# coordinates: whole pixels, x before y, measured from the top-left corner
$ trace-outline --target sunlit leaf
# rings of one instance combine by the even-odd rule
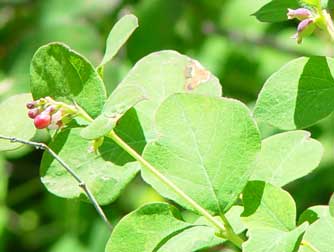
[[[334,63],[333,59],[324,57],[313,57],[309,58],[303,57],[292,61],[285,65],[268,79],[260,93],[255,108],[255,116],[260,120],[282,129],[289,130],[299,128],[304,128],[313,124],[330,114],[334,109],[334,82],[333,75]]]
[[[184,222],[180,219],[180,213],[172,206],[165,203],[154,203],[143,206],[123,218],[116,226],[107,244],[105,252],[115,252],[113,251],[122,252],[149,252],[156,251],[163,244],[165,240],[192,226],[191,224]]]
[[[259,21],[266,22],[279,22],[287,20],[287,14],[288,8],[295,9],[299,7],[298,0],[273,0],[266,4],[253,14]]]
[[[243,244],[243,251],[246,252],[290,252],[294,252],[300,243],[300,238],[304,232],[307,227],[307,223],[291,231],[284,231],[276,229],[270,228],[258,228],[252,229],[246,234],[249,236],[249,240]]]
[[[229,209],[243,189],[250,175],[252,163],[260,146],[259,133],[247,107],[235,100],[190,94],[177,94],[169,97],[161,106],[157,112],[156,123],[159,139],[155,142],[149,143],[144,151],[144,158],[156,167],[161,173],[172,181],[191,197],[204,207],[216,214],[225,212]],[[143,166],[142,172],[143,178],[161,194],[190,209],[192,208],[182,199],[164,185]]]
[[[138,26],[138,19],[133,15],[125,15],[114,25],[108,36],[106,45],[106,49],[105,54],[100,65],[101,66],[105,65],[108,62],[112,60],[112,59],[127,40]]]
[[[263,140],[261,150],[257,158],[255,167],[252,176],[252,180],[262,180],[277,186],[283,186],[288,183],[308,174],[319,165],[323,152],[323,148],[320,142],[314,139],[310,138],[310,133],[306,131],[293,131],[279,134],[270,137]]]
[[[31,89],[34,99],[38,99],[42,97],[50,96],[54,99],[81,106],[87,113],[93,117],[99,116],[106,99],[106,91],[102,80],[89,61],[82,56],[65,45],[60,43],[51,43],[39,48],[32,59],[30,71],[31,81]]]
[[[242,219],[248,229],[263,228],[272,228],[286,232],[294,229],[296,224],[296,206],[294,201],[290,194],[282,189],[269,184],[267,184],[261,181],[250,181],[247,185],[243,193],[244,211],[242,215]]]
[[[91,147],[92,143],[84,139],[79,136],[80,130],[78,127],[70,130],[66,130],[58,134],[50,146],[79,176],[85,182],[100,204],[107,204],[115,200],[121,192],[134,177],[138,171],[138,166],[129,155],[124,155],[124,152],[114,143],[110,140],[106,139],[103,144],[99,149],[97,154],[91,151]],[[66,198],[86,198],[85,194],[71,175],[49,154],[45,151],[41,164],[41,179],[48,190],[58,196]]]

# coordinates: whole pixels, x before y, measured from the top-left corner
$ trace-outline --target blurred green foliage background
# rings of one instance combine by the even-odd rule
[[[29,91],[29,66],[31,58],[38,47],[52,41],[64,42],[97,64],[102,57],[104,50],[104,42],[112,26],[118,18],[127,13],[133,13],[138,17],[140,26],[113,62],[106,67],[105,76],[109,94],[137,60],[151,52],[166,49],[173,49],[197,59],[221,80],[225,96],[239,99],[252,107],[259,91],[267,78],[289,60],[306,55],[333,55],[333,47],[321,33],[307,39],[299,47],[291,37],[295,31],[296,23],[288,22],[273,24],[260,23],[251,15],[268,0],[70,0],[0,0],[0,101],[11,95]],[[102,251],[109,236],[109,232],[90,204],[57,198],[46,191],[39,179],[39,163],[42,153],[26,146],[0,155],[0,251],[9,252],[23,251],[78,252],[90,251],[95,252]],[[312,135],[323,143],[326,149],[323,160],[317,171],[285,187],[292,193],[296,201],[299,213],[307,207],[316,204],[326,204],[334,187],[334,116],[330,116],[311,128]],[[103,208],[114,224],[125,214],[146,202],[162,200],[152,189],[137,178],[116,202]],[[260,125],[263,138],[279,131],[264,125]],[[40,141],[47,141],[47,136],[43,132],[34,138]]]

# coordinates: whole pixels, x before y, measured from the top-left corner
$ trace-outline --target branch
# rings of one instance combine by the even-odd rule
[[[108,220],[105,214],[92,193],[85,183],[74,170],[61,159],[49,146],[43,143],[36,142],[19,139],[15,137],[11,137],[0,135],[0,139],[8,140],[8,141],[25,144],[28,145],[33,146],[37,149],[44,150],[48,152],[60,165],[64,167],[69,174],[78,182],[78,186],[83,190],[91,202],[94,206],[96,210],[105,223],[107,224],[110,230],[112,230],[112,226],[110,222]]]

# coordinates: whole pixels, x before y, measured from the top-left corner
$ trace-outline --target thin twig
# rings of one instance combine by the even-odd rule
[[[37,149],[39,149],[47,151],[60,165],[64,167],[69,174],[78,182],[78,186],[83,190],[93,205],[100,216],[112,231],[112,226],[110,222],[108,220],[105,214],[92,193],[85,183],[74,170],[61,159],[49,146],[43,143],[36,142],[20,139],[15,137],[11,137],[0,135],[0,139],[8,140],[8,141],[25,144],[28,145],[33,146]]]

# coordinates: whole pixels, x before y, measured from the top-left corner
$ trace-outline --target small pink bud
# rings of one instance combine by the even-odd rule
[[[26,106],[28,109],[32,109],[35,108],[36,104],[36,102],[34,101],[30,101],[32,102],[28,102],[26,105]]]
[[[63,126],[61,125],[63,125],[61,120],[62,118],[62,111],[59,110],[51,116],[51,122],[49,126],[47,127],[50,129],[57,129],[61,127]]]
[[[309,10],[305,8],[300,8],[296,9],[288,9],[288,14],[287,12],[288,19],[292,19],[296,18],[300,20],[304,20],[309,18],[312,17],[312,12]]]
[[[51,120],[51,116],[47,113],[43,113],[45,112],[42,113],[38,115],[34,118],[34,124],[37,129],[43,129],[45,128],[50,124]]]
[[[34,109],[30,109],[28,112],[28,116],[32,119],[33,119],[39,114],[39,110],[36,108],[32,108]]]
[[[44,111],[49,114],[50,114],[55,111],[55,110],[54,106],[48,106]]]
[[[315,28],[314,20],[311,18],[304,20],[299,23],[297,29],[297,33],[292,37],[296,39],[298,44],[300,44],[302,41],[303,37],[310,35],[314,30]]]

